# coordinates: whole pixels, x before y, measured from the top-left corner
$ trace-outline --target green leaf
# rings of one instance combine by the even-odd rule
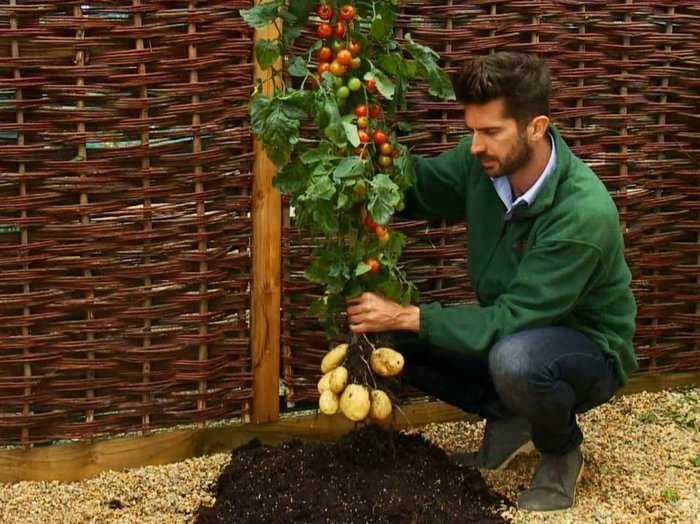
[[[283,9],[278,15],[284,20],[282,31],[282,39],[285,45],[288,45],[294,42],[301,34],[301,28],[297,17],[291,12]]]
[[[266,152],[272,161],[279,166],[287,162],[293,146],[298,142],[300,121],[305,115],[304,111],[295,105],[298,98],[293,99],[271,98],[261,94],[257,94],[252,98],[251,107],[251,127],[254,134],[259,137]]]
[[[360,262],[357,266],[355,270],[355,276],[360,276],[370,271],[371,267],[363,262]]]
[[[290,4],[288,8],[290,12],[294,15],[296,19],[298,24],[304,24],[308,18],[313,8],[317,2],[317,0],[294,0],[288,3]]]
[[[372,21],[370,31],[371,35],[379,42],[384,42],[388,40],[392,37],[394,24],[396,13],[395,9],[389,5],[383,4],[385,5],[377,5],[376,10],[376,15]]]
[[[315,94],[316,112],[316,123],[323,131],[325,136],[338,147],[344,146],[347,142],[347,138],[341,117],[333,87],[333,77],[329,74],[325,74],[323,80]]]
[[[455,96],[452,85],[447,74],[440,67],[437,62],[439,56],[435,51],[412,40],[410,33],[405,35],[406,41],[406,49],[415,58],[418,71],[423,78],[430,84],[429,93],[438,97],[448,100],[454,100]]]
[[[355,178],[362,174],[364,170],[364,164],[361,158],[357,156],[351,156],[343,159],[333,172],[333,179],[337,182],[343,182],[343,178]]]
[[[288,66],[287,70],[290,75],[296,77],[305,77],[309,72],[306,61],[300,56],[295,56],[291,61]]]
[[[402,144],[397,144],[396,147],[399,151],[399,155],[394,160],[394,174],[393,179],[401,191],[405,191],[412,185],[414,176],[414,169],[413,164],[410,159],[408,148]]]
[[[281,0],[275,0],[268,3],[260,4],[250,9],[242,9],[239,12],[248,25],[257,29],[262,28],[274,22],[278,15],[278,10],[284,1]]]
[[[360,141],[358,131],[358,129],[356,125],[350,122],[343,120],[343,125],[347,139],[353,147],[357,147],[360,145]]]
[[[332,146],[330,143],[324,141],[319,144],[318,147],[309,150],[303,153],[300,157],[301,162],[308,165],[316,164],[322,161],[326,161],[338,158],[333,155],[331,150]]]
[[[700,467],[700,455],[696,457],[691,461],[694,466],[696,467]]]
[[[335,187],[329,178],[325,177],[319,177],[311,181],[307,188],[303,198],[306,200],[331,200],[335,193]]]
[[[266,69],[272,66],[280,56],[280,46],[278,40],[260,39],[255,44],[255,56],[261,68]]]
[[[368,211],[377,223],[382,224],[387,224],[390,220],[396,206],[399,202],[401,198],[401,194],[397,185],[385,174],[377,174],[370,182]]]
[[[377,88],[381,95],[390,100],[393,99],[395,91],[395,85],[384,72],[379,69],[373,67],[371,71],[367,72],[364,76],[364,80],[375,80]]]
[[[307,168],[300,162],[297,161],[286,164],[279,169],[275,177],[274,182],[275,187],[282,193],[289,195],[300,193],[305,190],[309,180],[309,173]]]

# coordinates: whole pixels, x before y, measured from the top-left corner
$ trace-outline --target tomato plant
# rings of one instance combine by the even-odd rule
[[[339,332],[340,315],[346,306],[345,299],[365,291],[375,291],[404,304],[417,300],[416,287],[408,280],[398,260],[407,239],[402,233],[391,228],[392,216],[404,207],[404,194],[412,182],[413,174],[408,149],[397,140],[398,111],[405,111],[410,83],[418,78],[425,80],[432,95],[445,99],[454,99],[450,80],[438,64],[438,55],[431,49],[416,42],[406,33],[399,42],[393,33],[399,3],[395,0],[332,1],[296,0],[272,0],[239,12],[253,28],[277,27],[276,37],[256,41],[254,55],[261,68],[270,72],[257,82],[250,104],[251,127],[269,157],[278,167],[274,185],[287,196],[295,211],[295,223],[321,238],[312,262],[304,272],[308,279],[323,286],[323,297],[314,303],[310,311],[320,317],[329,335]],[[301,52],[296,42],[306,24],[315,24],[317,40]],[[318,141],[300,140],[301,124],[312,119],[319,131]],[[265,95],[260,87],[263,82],[273,82],[274,95]]]

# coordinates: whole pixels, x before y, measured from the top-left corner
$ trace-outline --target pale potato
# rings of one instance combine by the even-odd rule
[[[329,386],[331,391],[337,394],[342,393],[346,386],[348,381],[348,371],[344,366],[339,366],[330,372]]]
[[[402,354],[388,347],[380,347],[372,352],[370,359],[372,370],[380,376],[389,377],[397,375],[401,372],[404,366],[404,358]]]
[[[369,392],[365,386],[355,384],[351,384],[346,387],[340,399],[340,411],[350,420],[356,422],[365,419],[369,413],[371,406]]]
[[[326,373],[336,368],[342,363],[346,356],[348,348],[348,344],[339,344],[327,353],[324,357],[321,364],[321,372]]]
[[[327,372],[329,373],[325,373],[319,381],[317,387],[320,394],[331,389],[330,386],[330,377],[332,372]]]
[[[381,421],[386,419],[392,414],[392,404],[390,398],[384,391],[375,389],[371,393],[371,406],[370,415],[373,419]]]
[[[320,411],[324,414],[329,415],[333,415],[338,411],[339,403],[337,395],[329,390],[325,390],[321,395],[319,399],[319,405]]]

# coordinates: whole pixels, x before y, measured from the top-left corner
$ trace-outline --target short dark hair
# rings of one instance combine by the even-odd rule
[[[512,52],[499,52],[493,54],[476,57],[467,61],[462,70],[452,78],[453,85],[457,100],[464,104],[484,104],[500,98],[504,98],[506,116],[515,119],[522,128],[533,118],[540,115],[549,115],[549,101],[551,90],[551,75],[549,69],[543,60],[535,55]]]

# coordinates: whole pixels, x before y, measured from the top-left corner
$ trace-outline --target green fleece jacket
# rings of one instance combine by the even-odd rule
[[[625,259],[617,209],[606,188],[586,164],[573,154],[554,126],[550,126],[557,153],[557,165],[530,206],[518,211],[513,219],[505,220],[505,208],[488,176],[483,172],[480,162],[470,152],[471,137],[466,137],[454,148],[434,157],[412,156],[415,173],[414,184],[406,196],[406,209],[401,215],[413,218],[465,220],[467,224],[468,269],[479,303],[446,307],[438,303],[420,304],[420,337],[431,344],[453,351],[487,352],[500,338],[525,329],[548,326],[568,326],[586,334],[614,359],[617,374],[622,384],[626,383],[630,372],[637,368],[632,340],[635,329],[636,304],[630,287],[631,275]]]

